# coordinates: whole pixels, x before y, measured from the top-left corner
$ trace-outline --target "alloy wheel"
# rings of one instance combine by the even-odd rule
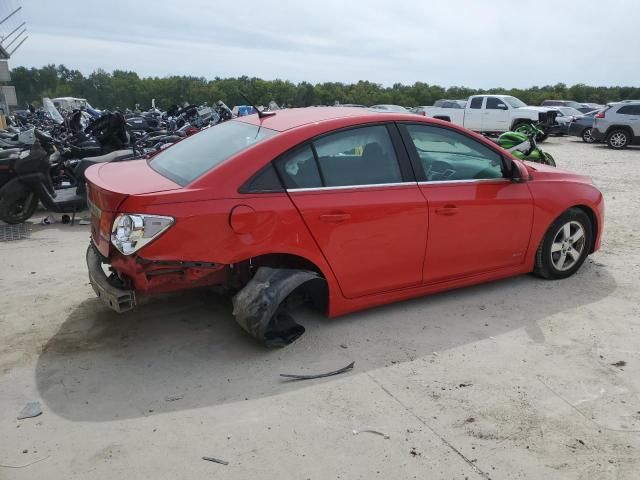
[[[623,132],[617,131],[619,132],[615,132],[610,136],[609,141],[611,145],[617,148],[621,148],[625,146],[627,142],[627,137]]]
[[[579,260],[584,250],[586,237],[584,228],[582,224],[576,221],[571,221],[564,224],[557,232],[554,237],[551,247],[551,260],[554,267],[559,271],[566,271],[572,268]]]

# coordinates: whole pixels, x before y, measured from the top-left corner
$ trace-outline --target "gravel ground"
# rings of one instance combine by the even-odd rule
[[[606,195],[607,215],[602,249],[572,278],[554,283],[524,276],[390,305],[329,321],[310,311],[299,314],[308,331],[294,346],[271,352],[256,345],[234,324],[229,303],[202,290],[153,300],[129,315],[115,316],[99,303],[88,284],[83,255],[89,237],[87,226],[37,225],[44,212],[32,220],[29,239],[0,243],[0,459],[1,479],[222,478],[298,479],[413,478],[446,479],[637,479],[640,466],[639,242],[640,147],[618,152],[570,138],[551,138],[541,146],[554,155],[560,167],[590,174]],[[354,371],[341,376],[305,382],[282,382],[278,373],[319,372],[339,368],[355,360]],[[34,419],[15,420],[26,402],[40,400],[43,413]],[[201,460],[206,455],[229,461],[229,466]],[[388,438],[372,433],[353,433],[367,428],[383,432]]]

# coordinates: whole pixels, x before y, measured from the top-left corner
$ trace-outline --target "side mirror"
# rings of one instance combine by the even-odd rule
[[[497,105],[498,108],[502,110],[506,110],[508,109],[507,105],[503,104],[505,103],[501,103]]]
[[[506,173],[506,177],[512,181],[516,183],[523,183],[526,179],[518,163],[508,158],[504,158],[505,167]]]

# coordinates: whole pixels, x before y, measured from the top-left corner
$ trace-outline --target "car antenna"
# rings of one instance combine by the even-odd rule
[[[247,104],[256,110],[257,113],[260,119],[264,118],[265,117],[275,116],[276,112],[272,111],[268,111],[266,112],[262,111],[249,100],[243,93],[239,92],[240,96],[247,102]]]

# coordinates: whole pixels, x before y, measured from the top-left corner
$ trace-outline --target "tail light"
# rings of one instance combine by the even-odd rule
[[[605,118],[605,112],[603,111],[604,112],[600,112],[596,114],[594,118],[600,118],[598,119]]]

